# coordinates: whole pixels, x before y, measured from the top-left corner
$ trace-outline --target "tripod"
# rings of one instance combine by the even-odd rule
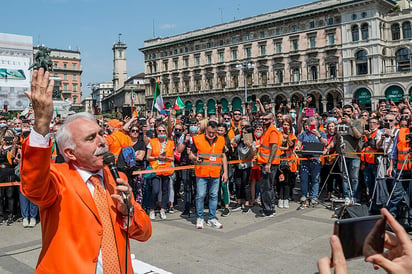
[[[349,190],[349,197],[351,204],[354,204],[354,198],[352,192],[352,188],[348,170],[345,156],[344,155],[345,146],[344,142],[343,137],[344,136],[340,135],[340,149],[337,158],[336,158],[334,163],[332,166],[331,171],[326,178],[318,194],[318,200],[320,204],[321,204],[328,209],[333,209],[332,206],[328,205],[324,202],[320,202],[319,198],[324,188],[327,183],[330,176],[331,175],[340,175],[344,184],[345,180],[348,184]],[[333,172],[334,168],[337,163],[339,163],[339,166],[340,172]]]
[[[402,165],[402,167],[399,173],[396,177],[394,181],[394,184],[390,194],[386,203],[386,207],[388,207],[390,201],[393,195],[397,185],[399,182],[408,181],[412,179],[400,179],[404,170],[406,164],[409,160],[412,152],[411,149],[407,154],[405,160]],[[404,191],[405,193],[405,190]]]

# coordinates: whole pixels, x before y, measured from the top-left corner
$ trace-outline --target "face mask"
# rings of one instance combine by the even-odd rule
[[[228,127],[230,127],[231,123],[229,122],[224,122],[223,124]]]
[[[1,128],[8,126],[4,123],[0,123],[0,128]]]
[[[13,129],[17,132],[21,132],[21,128],[15,128]]]
[[[30,129],[29,128],[26,128],[22,129],[22,132],[30,132]]]
[[[261,137],[263,133],[261,132],[257,132],[256,131],[255,136],[259,138]]]
[[[297,113],[293,112],[289,114],[291,115],[290,116],[294,119],[296,118],[296,114]]]
[[[180,131],[174,131],[174,135],[177,137],[180,137],[182,134],[182,132]]]
[[[196,126],[190,126],[189,129],[190,133],[197,133],[198,129],[198,127]]]
[[[161,135],[158,135],[159,140],[160,139],[162,139],[166,138],[166,135],[165,134]]]
[[[153,131],[154,131],[154,127],[152,128],[151,126],[150,130]]]

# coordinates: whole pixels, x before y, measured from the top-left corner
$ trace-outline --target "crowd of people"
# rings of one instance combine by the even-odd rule
[[[276,215],[276,209],[289,208],[298,188],[300,198],[295,199],[302,208],[316,205],[324,200],[339,199],[346,204],[367,203],[372,213],[385,206],[395,218],[405,217],[405,211],[411,211],[404,223],[407,228],[412,227],[412,207],[408,202],[412,200],[411,169],[409,149],[411,114],[411,106],[408,101],[397,103],[381,100],[374,111],[362,110],[356,102],[333,108],[330,112],[319,113],[311,107],[311,96],[301,102],[285,103],[278,106],[257,99],[246,107],[245,114],[239,109],[223,113],[221,104],[216,104],[216,114],[194,113],[190,111],[175,112],[171,110],[168,116],[146,115],[113,119],[98,118],[110,150],[115,155],[117,167],[127,175],[137,202],[141,203],[153,221],[158,216],[162,221],[175,212],[175,206],[181,202],[181,216],[185,218],[195,214],[197,218],[197,227],[202,229],[204,220],[203,211],[206,205],[209,209],[208,225],[219,228],[223,227],[216,215],[217,208],[221,210],[220,217],[228,217],[232,212],[241,211],[246,215],[255,206],[260,206],[263,218]],[[30,133],[34,121],[31,113],[8,120],[4,111],[0,116],[1,149],[0,154],[0,182],[13,182],[19,180],[19,169],[21,144]],[[19,218],[25,227],[34,227],[38,219],[36,206],[24,197],[16,186],[0,187],[0,211],[1,223],[11,224]],[[57,115],[50,125],[53,143],[51,162],[64,162],[54,136],[64,121]],[[175,167],[192,165],[196,168],[181,168],[174,171]],[[252,104],[256,104],[259,111],[251,112]]]

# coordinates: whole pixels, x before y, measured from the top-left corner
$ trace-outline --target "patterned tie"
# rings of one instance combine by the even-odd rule
[[[105,189],[101,186],[100,176],[94,175],[89,178],[89,180],[94,186],[94,193],[93,197],[103,226],[103,235],[102,239],[101,246],[103,265],[103,272],[112,274],[113,273],[120,273],[120,268],[116,243],[113,226],[110,215],[108,205],[106,198]]]

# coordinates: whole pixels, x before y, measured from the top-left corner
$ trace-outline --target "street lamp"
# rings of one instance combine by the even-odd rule
[[[243,71],[244,79],[244,93],[245,101],[244,114],[246,114],[246,108],[248,101],[247,96],[248,98],[247,91],[247,73],[249,70],[254,68],[254,64],[249,61],[246,61],[236,65],[236,68]]]

